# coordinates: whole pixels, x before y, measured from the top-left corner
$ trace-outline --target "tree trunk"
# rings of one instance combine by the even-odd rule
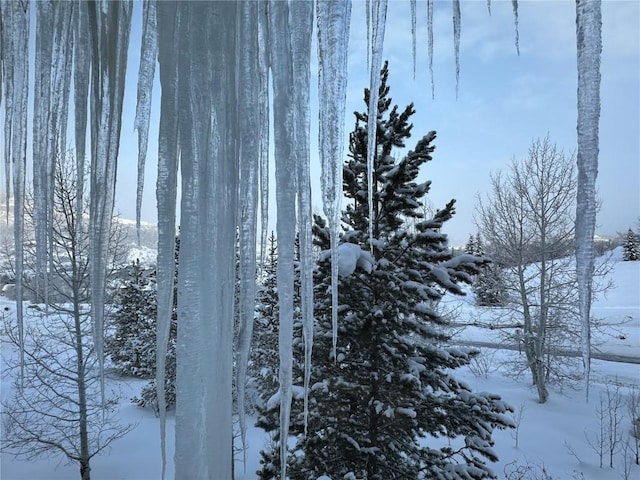
[[[80,456],[81,476],[82,480],[90,480],[90,458],[88,434],[88,420],[86,390],[82,329],[81,320],[80,306],[79,302],[74,302],[74,325],[75,331],[77,367],[77,379],[78,397],[79,419],[80,451]]]
[[[90,471],[91,469],[89,463],[89,459],[85,459],[87,460],[81,460],[80,463],[80,468],[81,480],[90,480]]]

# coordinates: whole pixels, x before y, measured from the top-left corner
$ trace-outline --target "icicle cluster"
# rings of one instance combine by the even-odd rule
[[[600,100],[600,61],[602,49],[601,18],[601,6],[600,1],[576,0],[576,23],[578,82],[577,108],[578,112],[577,133],[578,146],[577,159],[578,172],[576,226],[576,263],[580,314],[582,322],[582,352],[585,374],[585,385],[587,400],[589,393],[591,335],[590,330],[590,313],[595,252],[593,242],[595,230],[597,204],[596,197],[596,180],[598,168]]]
[[[21,3],[4,0],[0,5],[2,13],[2,64],[5,98],[5,170],[8,180],[10,172],[10,165],[13,164],[14,222],[15,268],[15,280],[16,310],[20,348],[21,379],[23,374],[24,360],[24,348],[23,307],[22,303],[23,293],[23,249],[25,178],[26,162],[27,127],[28,83],[29,74],[28,61],[29,12]],[[10,191],[7,186],[7,198]]]
[[[240,242],[240,331],[237,348],[238,386],[242,390],[252,322],[258,195],[262,212],[261,252],[265,251],[268,201],[269,70],[272,79],[279,248],[278,283],[280,317],[280,402],[282,478],[286,478],[286,442],[292,391],[293,255],[296,229],[300,231],[305,352],[305,392],[309,386],[312,343],[309,160],[309,63],[313,12],[310,2],[164,2],[146,0],[144,6],[136,122],[139,138],[139,180],[144,170],[154,70],[157,56],[162,91],[160,104],[157,199],[158,213],[158,321],[157,378],[164,470],[166,411],[164,395],[165,360],[173,302],[176,207],[179,158],[182,184],[179,298],[175,476],[179,479],[232,477],[232,432],[233,308],[236,234]],[[91,131],[90,238],[92,305],[96,350],[102,368],[103,352],[103,315],[107,243],[112,216],[132,1],[62,2],[47,0],[36,3],[34,104],[32,136],[38,270],[46,273],[47,250],[51,240],[53,158],[65,148],[70,86],[73,77],[78,209],[83,201],[87,122]],[[597,170],[599,100],[600,2],[577,0],[579,189],[576,233],[585,366],[588,382],[590,275],[593,268],[594,187]],[[322,183],[324,210],[331,227],[332,260],[337,258],[343,152],[348,43],[351,2],[317,2]],[[1,99],[4,103],[6,194],[13,183],[17,298],[22,298],[22,247],[27,134],[29,3],[0,0]],[[379,72],[381,67],[387,0],[366,0],[367,62],[370,71],[368,176],[373,177]],[[453,0],[456,85],[459,81],[460,1]],[[433,95],[433,0],[427,0],[428,53]],[[332,268],[334,349],[336,345],[338,261]],[[415,44],[415,0],[411,0],[411,29]],[[517,0],[512,1],[519,50]],[[139,220],[142,185],[138,182],[137,224]],[[22,323],[22,303],[18,301],[18,319]]]

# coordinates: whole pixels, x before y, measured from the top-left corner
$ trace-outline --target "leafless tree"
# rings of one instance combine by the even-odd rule
[[[476,221],[494,261],[505,268],[505,281],[509,305],[504,309],[506,322],[514,328],[501,330],[513,340],[522,343],[526,361],[526,369],[530,371],[541,404],[548,400],[548,382],[553,378],[573,377],[578,365],[566,365],[573,360],[561,355],[564,350],[579,345],[580,320],[574,258],[570,257],[574,246],[574,220],[576,188],[575,160],[545,138],[532,141],[527,157],[521,160],[513,160],[507,172],[492,174],[490,192],[478,201]]]
[[[3,403],[2,450],[27,459],[42,455],[61,455],[79,464],[81,480],[90,480],[90,460],[131,429],[132,425],[118,425],[114,416],[118,398],[111,392],[101,392],[97,357],[93,346],[90,306],[88,234],[86,216],[88,208],[84,199],[78,197],[76,166],[72,154],[56,157],[56,171],[53,185],[54,200],[49,251],[49,292],[43,311],[27,319],[24,335],[24,364],[9,355],[5,360],[6,367],[20,370],[22,374],[16,376],[13,395]],[[115,267],[123,253],[121,236],[115,224],[109,249],[110,263]],[[16,322],[9,321],[5,326],[7,338],[18,348],[20,343]],[[33,242],[25,241],[26,265],[35,265]],[[33,221],[33,210],[27,206],[26,215],[28,221]]]

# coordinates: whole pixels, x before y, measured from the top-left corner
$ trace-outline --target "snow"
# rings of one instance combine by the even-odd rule
[[[336,248],[337,256],[337,263],[338,273],[340,277],[347,277],[353,274],[357,267],[370,274],[375,262],[370,252],[364,250],[358,245],[350,243],[342,243]],[[332,257],[332,252],[329,250],[321,252],[319,258],[321,261]]]
[[[586,443],[585,434],[592,438],[599,428],[596,410],[600,394],[618,385],[625,396],[630,386],[640,387],[637,364],[593,360],[592,391],[590,403],[585,402],[583,390],[552,388],[549,401],[545,404],[537,404],[535,392],[526,380],[516,381],[507,375],[509,367],[502,364],[519,356],[517,351],[482,349],[482,355],[491,366],[488,376],[477,377],[467,368],[455,374],[476,391],[486,391],[498,394],[518,411],[522,410],[517,448],[511,431],[495,431],[493,436],[499,461],[491,466],[501,479],[517,466],[542,467],[554,478],[583,478],[587,480],[616,480],[621,478],[623,457],[619,453],[616,458],[616,468],[599,468],[597,456]],[[107,376],[108,385],[120,388],[123,397],[118,411],[122,423],[136,423],[135,429],[122,439],[115,442],[109,453],[92,459],[92,479],[97,480],[157,480],[161,474],[159,440],[157,435],[158,420],[151,412],[128,403],[128,398],[138,394],[145,381]],[[612,258],[613,268],[608,275],[615,280],[616,285],[605,298],[597,299],[593,307],[593,313],[612,321],[627,319],[627,323],[609,332],[600,348],[603,352],[624,355],[637,361],[640,354],[640,262],[620,262],[620,251]],[[0,461],[3,480],[65,480],[77,476],[77,467],[60,462],[54,458],[18,461],[6,453],[1,453]],[[255,420],[249,417],[247,432],[247,463],[245,472],[238,457],[236,465],[236,480],[252,480],[257,478],[255,472],[260,466],[260,449],[264,448],[267,437],[263,431],[252,426]],[[459,301],[459,318],[483,316],[490,308],[480,309],[473,307],[473,299],[470,293]],[[492,342],[494,332],[468,326],[458,338]],[[174,450],[175,415],[169,412],[167,423],[167,446],[169,453]],[[1,398],[6,401],[11,395],[12,377],[4,373],[1,382]],[[15,303],[0,297],[0,310],[6,318],[15,315]],[[292,395],[300,401],[304,395],[303,386],[292,386]],[[14,355],[18,353],[2,342],[2,355]],[[170,454],[167,459],[167,472],[173,471],[173,458]],[[633,466],[630,479],[640,475],[640,467]],[[625,417],[622,427],[626,433],[630,425]],[[570,448],[577,454],[580,462],[569,452]]]

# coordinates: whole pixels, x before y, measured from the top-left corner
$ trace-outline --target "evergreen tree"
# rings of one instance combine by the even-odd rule
[[[113,335],[107,339],[106,350],[121,375],[148,378],[154,375],[155,367],[155,325],[157,309],[155,289],[155,274],[144,268],[137,258],[127,269],[128,278],[121,287],[117,297],[118,305],[114,315],[115,331]]]
[[[479,232],[477,234],[476,232],[475,243],[475,248],[473,252],[472,253],[477,256],[482,256],[486,255],[486,251],[485,250],[484,245]]]
[[[480,271],[473,279],[472,289],[474,293],[477,306],[504,306],[507,300],[505,280],[503,274],[502,267],[495,263],[489,263],[482,266]],[[481,234],[477,233],[472,243],[472,250],[466,252],[481,257],[486,256],[486,250],[480,235]]]
[[[165,395],[167,407],[171,407],[175,405],[176,397],[176,351],[177,326],[177,283],[180,239],[177,235],[175,242],[175,248],[174,257],[175,263],[174,282],[173,309],[170,328],[170,332],[165,365]],[[132,402],[139,406],[144,407],[150,406],[157,412],[158,410],[156,384],[155,378],[152,378],[141,390],[140,397],[133,397]],[[149,327],[148,333],[153,339],[153,343],[149,347],[149,355],[153,362],[152,367],[152,377],[155,376],[156,332],[156,316],[154,316],[153,321]],[[149,294],[148,298],[150,302],[156,303],[157,295],[157,290],[154,288]]]
[[[507,300],[506,287],[502,269],[500,265],[492,263],[482,268],[481,272],[474,277],[472,288],[475,295],[476,305],[481,306],[504,306]]]
[[[484,460],[494,461],[492,430],[511,425],[505,414],[512,410],[497,395],[473,393],[468,386],[452,377],[451,370],[469,363],[473,354],[446,346],[447,337],[441,333],[446,322],[432,307],[446,292],[462,294],[459,282],[471,282],[471,275],[477,273],[482,260],[470,255],[452,256],[441,226],[455,214],[453,200],[431,218],[423,218],[421,204],[431,182],[417,183],[420,167],[431,158],[435,131],[425,135],[407,155],[397,162],[391,155],[393,148],[403,148],[412,130],[409,119],[414,112],[412,104],[400,112],[397,107],[390,108],[387,64],[382,70],[376,136],[377,146],[372,179],[367,179],[367,113],[356,113],[356,126],[350,137],[349,158],[344,166],[344,194],[349,200],[342,217],[344,229],[339,248],[342,274],[339,284],[339,332],[336,356],[332,350],[330,276],[328,230],[323,219],[315,217],[315,243],[326,252],[321,254],[315,280],[316,326],[308,432],[298,435],[289,470],[291,479],[308,479],[326,475],[332,478],[354,478],[376,480],[431,478],[473,479],[493,476]],[[371,181],[373,189],[373,256],[369,254],[369,214],[366,185]],[[407,220],[416,219],[415,228],[408,228]],[[365,89],[364,102],[368,104],[369,92]],[[354,260],[350,266],[346,261],[349,253]],[[293,417],[299,420],[299,413],[294,408]]]
[[[623,247],[623,261],[636,261],[640,260],[640,242],[637,235],[629,228]]]
[[[468,254],[475,254],[476,249],[476,245],[474,237],[471,233],[467,242],[464,248],[464,252]]]

